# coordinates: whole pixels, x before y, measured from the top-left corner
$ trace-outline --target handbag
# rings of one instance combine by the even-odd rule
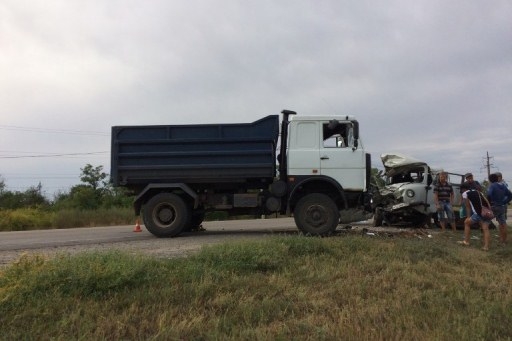
[[[493,211],[487,207],[482,204],[482,201],[480,193],[479,192],[479,196],[482,209],[481,210],[481,217],[485,219],[486,220],[491,220],[495,218]]]
[[[494,219],[494,214],[491,209],[487,208],[486,206],[482,206],[481,215],[485,220],[490,220]]]

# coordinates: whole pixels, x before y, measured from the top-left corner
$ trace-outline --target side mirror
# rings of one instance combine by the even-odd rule
[[[357,140],[359,139],[359,126],[358,121],[352,121],[353,127],[353,129],[354,139]]]
[[[358,148],[359,132],[359,126],[358,121],[352,121],[353,127],[353,137],[354,139],[353,146],[352,150],[354,151]]]

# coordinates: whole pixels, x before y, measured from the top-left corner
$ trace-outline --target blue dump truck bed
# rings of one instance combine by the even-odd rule
[[[252,123],[232,124],[163,125],[141,126],[112,126],[111,163],[111,180],[115,186],[125,186],[129,188],[139,188],[151,183],[182,183],[193,184],[220,183],[271,182],[276,174],[276,147],[279,135],[279,115],[270,115]]]

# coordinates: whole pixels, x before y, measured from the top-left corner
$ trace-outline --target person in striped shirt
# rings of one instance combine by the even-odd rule
[[[453,231],[456,231],[456,226],[455,219],[452,207],[454,199],[454,194],[452,186],[448,183],[447,178],[447,173],[442,171],[439,175],[438,181],[435,185],[433,190],[434,196],[434,201],[436,205],[438,217],[441,227],[442,231],[445,231],[447,220],[451,225]]]

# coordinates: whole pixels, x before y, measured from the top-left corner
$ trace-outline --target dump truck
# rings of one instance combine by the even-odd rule
[[[319,236],[331,235],[339,224],[370,219],[372,214],[370,183],[371,155],[365,152],[359,132],[359,122],[352,116],[301,116],[290,110],[283,110],[281,115],[269,115],[251,123],[112,126],[111,155],[111,180],[114,186],[123,186],[135,194],[134,214],[141,217],[147,230],[157,237],[172,237],[200,226],[208,211],[226,211],[229,216],[250,215],[257,217],[264,215],[293,215],[297,227],[305,234]]]

